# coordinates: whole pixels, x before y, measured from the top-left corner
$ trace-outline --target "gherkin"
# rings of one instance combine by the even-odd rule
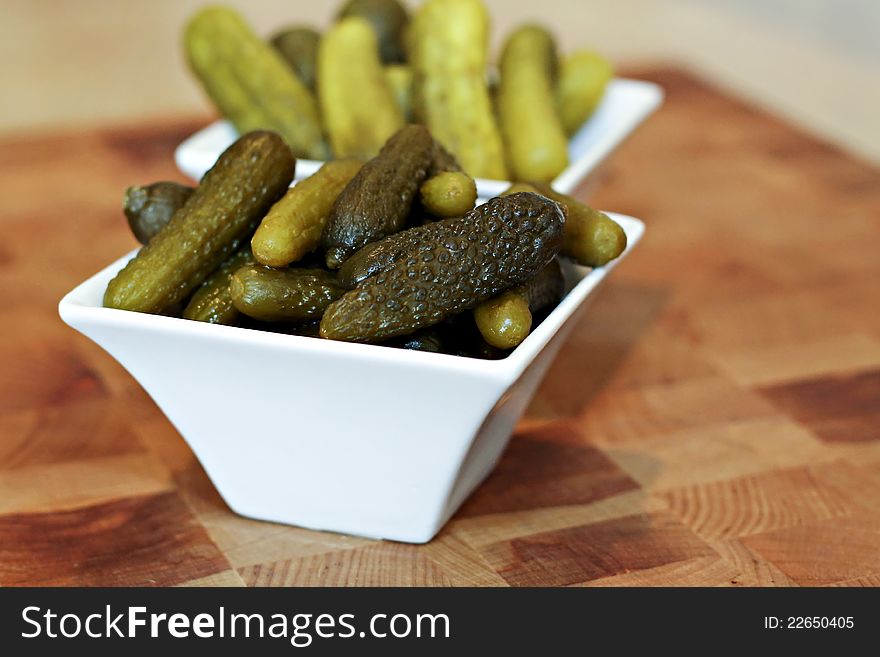
[[[200,10],[187,24],[184,34],[184,49],[190,67],[208,95],[223,115],[231,121],[240,134],[259,129],[270,129],[280,134],[298,157],[325,159],[329,153],[323,138],[317,102],[303,81],[298,78],[278,51],[259,37],[236,10],[223,6],[209,6]]]
[[[272,204],[284,194],[294,176],[295,160],[290,149],[279,135],[270,132],[256,131],[243,136],[230,146],[207,173],[196,190],[166,225],[108,284],[103,301],[106,307],[158,314],[165,312],[186,298],[248,238]]]
[[[235,272],[244,265],[253,263],[254,259],[249,246],[245,246],[225,260],[216,271],[208,277],[205,281],[193,294],[183,312],[183,318],[217,324],[233,325],[239,317],[239,313],[233,304],[229,288],[230,279]]]
[[[252,318],[267,322],[302,322],[320,318],[327,307],[343,294],[344,290],[336,284],[335,278],[331,273],[321,269],[294,268],[276,269],[259,265],[247,265],[238,269],[230,278],[229,291],[233,305],[240,312]]]
[[[194,192],[194,188],[174,182],[166,181],[161,181],[145,186],[133,186],[126,189],[123,204],[123,209],[132,232],[141,244],[147,244],[164,226],[168,224],[174,214]]]
[[[322,244],[327,253],[327,265],[334,270],[357,250],[369,243],[396,232],[403,228],[420,185],[424,179],[433,155],[433,141],[427,129],[419,125],[408,125],[390,138],[377,156],[365,164],[342,191],[334,203],[322,235]]]
[[[392,263],[363,281],[359,287],[347,293],[327,309],[321,322],[321,337],[358,342],[377,342],[435,324],[452,315],[471,308],[502,291],[532,278],[557,254],[561,246],[565,215],[557,203],[537,194],[521,193],[492,200],[462,217],[437,222],[396,235],[391,239],[400,239],[402,251]]]
[[[557,304],[562,297],[564,289],[564,279],[558,260],[554,259],[539,272],[535,277],[483,302],[474,309],[473,313],[476,324],[483,338],[492,346],[501,349],[510,349],[515,347],[527,337],[532,327],[533,313]]]

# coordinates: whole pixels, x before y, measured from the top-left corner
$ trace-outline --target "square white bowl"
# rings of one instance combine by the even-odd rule
[[[569,193],[612,152],[663,102],[663,89],[654,83],[636,80],[616,78],[609,83],[605,95],[593,114],[569,141],[570,164],[551,184],[560,193]],[[236,140],[238,134],[228,121],[216,121],[185,140],[175,149],[175,161],[181,172],[198,181],[216,161],[220,154]],[[479,198],[490,198],[499,195],[510,185],[510,181],[478,179],[476,180]],[[322,165],[322,161],[298,159],[296,169],[296,181],[310,176]]]
[[[645,226],[638,219],[612,214],[628,235],[627,251],[609,265],[592,270],[567,264],[565,273],[569,290],[561,302],[508,357],[496,361],[341,342],[205,323],[102,307],[105,286],[137,251],[127,254],[69,292],[58,304],[62,320],[97,343],[133,375],[183,436],[230,508],[244,516],[311,528],[416,543],[429,541],[494,467],[520,417],[590,294],[641,238]]]

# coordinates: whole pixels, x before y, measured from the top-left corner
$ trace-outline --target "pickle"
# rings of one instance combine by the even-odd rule
[[[238,269],[230,278],[229,289],[234,307],[243,314],[258,320],[270,322],[302,322],[320,318],[328,306],[346,291],[337,284],[332,274],[320,269],[275,269],[259,265],[248,265]]]
[[[473,177],[504,179],[508,177],[501,136],[494,116],[485,75],[488,45],[488,15],[481,0],[429,0],[420,7],[411,24],[409,36],[410,53],[414,76],[414,105],[417,120],[427,125],[434,137],[455,155],[465,171]]]
[[[554,77],[556,65],[556,51],[552,36],[543,28],[528,24],[516,30],[505,43],[500,62],[500,82],[497,101],[501,127],[513,178],[517,180],[551,181],[568,165],[567,137],[557,112],[554,93]]]
[[[567,216],[562,253],[571,258],[581,265],[591,267],[599,267],[618,257],[625,250],[627,243],[626,234],[620,226],[605,214],[592,208],[570,196],[558,193],[549,185],[541,183],[532,183],[539,193],[557,202],[565,209]]]
[[[173,182],[162,181],[144,186],[132,186],[126,190],[123,203],[123,209],[132,232],[141,244],[147,244],[170,220],[173,215],[186,201],[193,194],[194,188]]]
[[[515,347],[527,337],[531,329],[532,317],[527,299],[523,293],[523,286],[520,285],[482,303],[474,309],[473,313],[476,324],[482,336],[488,344],[501,349],[510,349]]]
[[[440,221],[396,235],[391,240],[406,235],[407,249],[391,265],[363,281],[360,286],[344,295],[327,309],[321,323],[321,337],[358,342],[378,342],[436,324],[446,318],[471,308],[504,290],[530,279],[554,257],[561,246],[564,215],[558,204],[540,195],[525,193],[493,199],[462,217]]]
[[[375,34],[366,19],[353,17],[344,19],[332,27],[321,40],[318,56],[318,87],[320,106],[333,153],[337,157],[359,157],[365,159],[375,156],[387,139],[404,125],[404,120],[379,59]]]
[[[349,0],[342,8],[336,18],[341,19],[354,16],[361,17],[369,22],[377,37],[381,59],[385,64],[399,63],[405,61],[404,44],[404,35],[409,19],[408,13],[399,0]]]
[[[296,26],[284,30],[278,33],[271,39],[271,43],[284,59],[299,78],[312,92],[316,89],[316,66],[318,45],[320,40],[320,33],[312,28],[304,26]]]
[[[361,168],[362,163],[354,158],[327,162],[313,175],[292,187],[269,211],[257,229],[251,241],[251,246],[256,260],[265,265],[279,267],[298,261],[320,245],[322,231],[332,207],[340,192]]]
[[[384,68],[385,77],[392,92],[401,114],[406,122],[412,121],[414,115],[413,113],[412,96],[413,76],[411,68],[405,65],[391,65]]]
[[[462,168],[453,154],[448,151],[442,144],[435,140],[433,145],[432,156],[428,171],[428,177],[432,177],[444,172],[461,172]]]
[[[365,245],[398,231],[404,226],[417,191],[426,174],[432,156],[433,140],[426,129],[419,125],[409,125],[396,133],[382,149],[379,155],[365,164],[338,196],[323,231],[322,243],[326,251],[328,268],[335,269],[354,252]]]
[[[462,172],[442,172],[426,180],[421,184],[419,197],[423,208],[436,217],[447,218],[461,216],[473,208],[477,197],[477,190],[475,182],[471,177]]]
[[[573,135],[592,114],[603,97],[607,85],[614,75],[611,63],[597,53],[589,51],[578,51],[564,58],[561,63],[555,90],[557,109],[564,129],[568,135]]]
[[[501,196],[529,191],[541,194],[559,203],[565,210],[567,216],[562,254],[573,259],[580,265],[590,267],[599,267],[616,258],[625,250],[627,243],[626,234],[620,226],[605,214],[592,208],[572,197],[555,191],[549,184],[535,182],[533,183],[514,183]]]
[[[337,277],[341,285],[348,289],[352,289],[371,276],[388,268],[404,254],[415,237],[415,232],[424,227],[420,226],[397,233],[379,241],[371,243],[360,249],[344,262],[338,271]]]
[[[184,299],[194,290],[233,252],[246,240],[269,208],[286,190],[294,175],[295,161],[289,148],[278,135],[268,132],[254,132],[241,137],[223,153],[182,208],[176,212],[170,222],[110,281],[104,296],[104,305],[108,307],[159,314]]]
[[[249,248],[245,247],[235,253],[222,263],[218,269],[206,279],[202,285],[193,294],[183,312],[183,318],[217,324],[234,325],[239,316],[239,312],[234,307],[229,289],[229,285],[232,274],[242,266],[253,263],[254,259]]]
[[[229,7],[213,6],[199,11],[190,21],[185,29],[184,43],[190,67],[222,114],[232,122],[240,134],[259,128],[276,131],[284,138],[297,156],[326,160],[328,153],[323,140],[317,104],[307,87],[291,70],[277,51],[257,36],[238,13]]]
[[[557,304],[562,297],[564,286],[564,279],[558,262],[554,259],[537,274],[534,278],[482,303],[474,309],[473,313],[476,324],[482,336],[488,344],[500,349],[510,349],[515,347],[527,337],[532,327],[532,314],[544,308]]]

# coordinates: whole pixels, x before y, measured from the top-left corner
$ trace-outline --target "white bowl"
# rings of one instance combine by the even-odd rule
[[[602,100],[596,110],[569,142],[569,165],[551,184],[560,193],[569,193],[612,152],[623,142],[626,137],[663,102],[663,90],[657,85],[649,82],[618,78],[611,81]],[[228,121],[217,121],[192,135],[178,146],[175,152],[175,163],[183,173],[197,181],[215,162],[219,156],[237,137],[236,131]],[[477,179],[478,195],[482,198],[490,198],[499,195],[510,185],[510,181]],[[296,168],[296,181],[310,176],[322,165],[322,161],[299,159]]]
[[[565,273],[570,290],[555,310],[506,358],[493,361],[302,337],[106,308],[101,303],[108,282],[136,252],[131,252],[76,287],[61,300],[58,311],[65,322],[97,343],[124,366],[151,396],[188,443],[228,505],[240,515],[312,528],[416,543],[429,541],[491,470],[504,449],[516,423],[572,326],[575,313],[609,272],[641,238],[645,226],[637,219],[613,214],[629,238],[627,251],[610,265],[592,270],[570,265]]]

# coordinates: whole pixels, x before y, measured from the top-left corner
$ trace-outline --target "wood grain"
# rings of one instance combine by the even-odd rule
[[[205,117],[0,142],[0,220],[8,237],[0,246],[0,363],[0,585],[37,584],[184,585],[566,585],[877,586],[880,576],[880,317],[880,171],[677,70],[642,71],[667,89],[667,103],[585,187],[596,206],[639,216],[649,224],[645,240],[601,290],[563,348],[494,474],[430,544],[410,547],[238,518],[224,505],[189,449],[147,396],[116,362],[60,322],[54,306],[68,289],[134,246],[119,209],[123,189],[130,184],[181,178],[174,170],[171,152]]]

